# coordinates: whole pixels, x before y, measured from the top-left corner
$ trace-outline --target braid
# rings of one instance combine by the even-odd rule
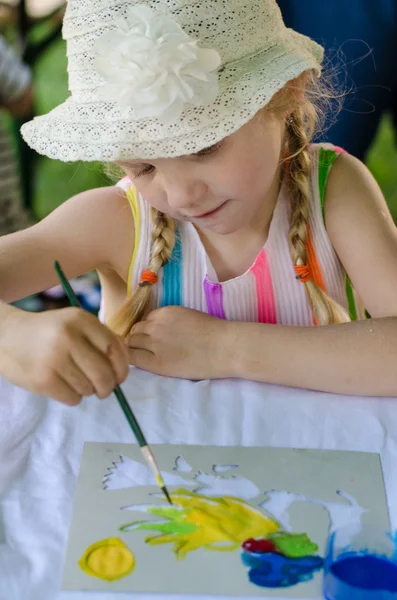
[[[289,234],[289,239],[291,250],[291,255],[294,266],[307,265],[307,254],[306,245],[308,234],[309,211],[310,201],[309,178],[311,163],[308,147],[308,137],[306,131],[304,113],[299,107],[287,123],[287,129],[289,152],[290,187],[293,200]],[[320,325],[351,321],[345,309],[329,297],[312,279],[304,283],[307,296],[313,314]]]
[[[170,258],[175,244],[175,234],[176,224],[174,220],[151,206],[150,211],[150,218],[152,225],[152,241],[151,254],[148,269],[154,273],[158,274],[162,266],[166,264]],[[138,286],[131,296],[127,299],[116,313],[112,315],[107,324],[110,328],[123,337],[127,337],[131,330],[134,324],[144,319],[151,309],[152,293],[152,285],[142,286]]]
[[[164,266],[170,259],[175,242],[176,221],[163,213],[152,207],[150,209],[150,219],[152,226],[152,241],[151,256],[148,268],[157,274],[162,266]]]

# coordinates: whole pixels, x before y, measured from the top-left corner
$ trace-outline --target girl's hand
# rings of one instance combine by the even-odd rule
[[[229,339],[229,323],[201,312],[181,307],[169,306],[151,312],[146,320],[135,325],[127,341],[129,352],[130,363],[140,368],[162,375],[191,379],[200,379],[221,378],[230,376],[227,363],[233,351]]]
[[[2,305],[0,332],[0,373],[12,382],[35,393],[49,396],[70,405],[77,405],[83,396],[88,396],[94,393],[101,398],[107,397],[115,386],[126,378],[128,373],[128,353],[122,340],[99,322],[95,316],[77,308],[68,308],[40,313],[29,313],[7,305]]]

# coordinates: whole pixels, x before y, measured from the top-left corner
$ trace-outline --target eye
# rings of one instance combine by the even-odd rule
[[[151,165],[146,165],[146,166],[137,172],[134,176],[136,178],[153,173],[155,169],[155,167]]]
[[[196,153],[195,154],[194,156],[199,157],[210,155],[214,153],[222,147],[223,143],[222,141],[203,149]]]

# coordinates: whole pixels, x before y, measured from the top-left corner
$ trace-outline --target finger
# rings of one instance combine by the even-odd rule
[[[103,324],[92,314],[81,310],[79,317],[78,328],[83,336],[95,347],[105,355],[107,352],[110,345],[118,342],[121,339],[111,331],[107,326]]]
[[[163,307],[156,309],[152,310],[147,314],[142,322],[143,323],[147,323],[157,319],[158,314],[170,309],[172,307]]]
[[[124,342],[124,340],[120,339],[114,344],[112,344],[108,347],[107,356],[110,361],[115,377],[117,383],[119,384],[123,382],[127,377],[129,372],[128,350]]]
[[[46,395],[67,405],[71,406],[75,406],[79,404],[82,399],[82,395],[77,392],[70,386],[68,382],[63,379],[62,375],[55,373],[53,381],[52,380],[51,385],[47,386]]]
[[[80,369],[92,384],[96,395],[100,398],[105,398],[110,395],[116,384],[116,377],[110,360],[99,350],[95,347],[86,339],[82,337],[81,342],[73,347],[72,354],[73,361],[78,365]]]
[[[133,326],[131,330],[130,335],[137,333],[146,334],[147,332],[147,322],[145,321],[140,321],[133,325]]]
[[[95,393],[94,387],[92,383],[83,372],[80,368],[74,361],[70,356],[66,363],[62,365],[62,372],[61,374],[64,381],[80,396],[89,396]]]
[[[145,334],[131,334],[128,339],[128,348],[132,348],[146,350],[152,352],[152,341],[151,337]]]
[[[138,368],[153,372],[155,372],[154,368],[154,354],[151,352],[146,350],[138,349],[133,348],[128,350],[130,364]]]
[[[125,380],[128,374],[128,354],[123,340],[104,325],[102,325],[94,316],[92,320],[86,320],[81,328],[81,332],[90,345],[99,350],[110,363],[113,370],[116,382],[120,383]]]

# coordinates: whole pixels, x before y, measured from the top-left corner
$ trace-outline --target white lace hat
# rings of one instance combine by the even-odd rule
[[[63,33],[67,46],[70,98],[46,115],[37,117],[22,127],[22,134],[27,143],[39,153],[64,161],[108,161],[158,158],[190,154],[212,145],[239,129],[289,81],[310,68],[320,75],[323,49],[312,40],[285,27],[275,0],[83,0],[69,0],[63,24]]]

